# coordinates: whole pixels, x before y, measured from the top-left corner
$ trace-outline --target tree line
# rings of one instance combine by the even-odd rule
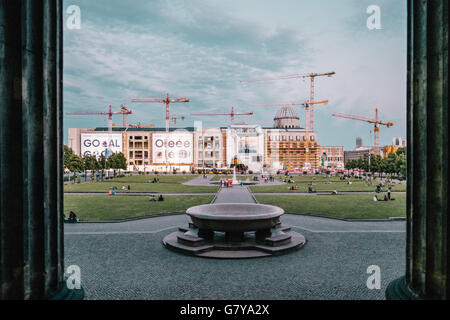
[[[378,155],[370,155],[370,160],[367,154],[357,160],[349,160],[345,165],[346,170],[353,170],[355,169],[364,170],[367,172],[378,173],[381,177],[383,174],[387,174],[406,177],[406,148],[399,148],[396,153],[390,153],[387,157],[383,158]]]
[[[118,170],[127,170],[127,161],[123,153],[113,153],[107,159],[104,154],[99,157],[86,155],[87,156],[80,157],[74,153],[72,149],[65,145],[64,146],[64,155],[63,159],[64,167],[65,168],[72,172],[84,172],[88,170],[96,171],[101,170],[111,169]]]

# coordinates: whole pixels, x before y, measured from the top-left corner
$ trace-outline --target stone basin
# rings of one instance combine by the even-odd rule
[[[278,207],[269,205],[253,204],[238,204],[225,203],[221,204],[215,204],[203,205],[189,208],[186,212],[191,218],[194,225],[198,228],[204,230],[226,232],[247,232],[254,231],[269,230],[274,227],[279,223],[279,218],[284,214],[284,210]]]

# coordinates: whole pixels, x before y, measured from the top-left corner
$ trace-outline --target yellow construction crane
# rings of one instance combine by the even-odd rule
[[[377,107],[375,110],[375,119],[366,118],[358,116],[342,114],[343,113],[334,113],[333,116],[355,120],[367,122],[373,124],[374,124],[374,147],[376,151],[376,154],[379,154],[379,147],[380,149],[379,142],[379,126],[382,125],[388,127],[388,128],[394,126],[394,123],[390,122],[386,122],[380,121],[379,122],[378,109]]]

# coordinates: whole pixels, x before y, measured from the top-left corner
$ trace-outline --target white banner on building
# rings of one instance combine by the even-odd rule
[[[169,133],[153,133],[152,145],[153,163],[168,164],[189,164],[193,163],[193,133],[175,132]]]
[[[106,150],[112,153],[116,153],[123,152],[122,143],[122,134],[95,133],[81,133],[81,156],[92,156],[100,157],[101,154],[105,155]]]

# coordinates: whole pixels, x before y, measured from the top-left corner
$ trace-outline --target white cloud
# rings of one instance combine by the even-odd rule
[[[332,130],[342,123],[331,117],[331,112],[345,112],[369,116],[377,105],[382,111],[382,116],[399,122],[396,133],[403,135],[406,127],[400,123],[404,120],[405,99],[403,94],[405,73],[402,33],[386,30],[384,34],[366,34],[362,31],[351,31],[352,24],[341,19],[355,16],[352,11],[332,15],[332,10],[326,10],[321,22],[313,21],[322,28],[303,28],[309,22],[288,20],[281,24],[278,16],[271,20],[245,19],[244,11],[225,10],[218,3],[198,1],[135,1],[133,6],[117,0],[105,2],[100,1],[90,2],[77,0],[82,9],[83,21],[81,30],[65,30],[65,80],[65,111],[86,110],[105,111],[110,103],[117,110],[122,102],[134,111],[129,121],[149,123],[151,119],[163,117],[163,110],[159,105],[133,104],[126,99],[136,97],[162,97],[167,93],[177,97],[191,98],[191,103],[173,105],[173,113],[186,115],[209,110],[228,110],[234,105],[238,111],[249,111],[252,104],[304,100],[309,97],[309,81],[294,80],[274,81],[263,83],[241,84],[239,80],[298,73],[336,71],[336,76],[329,79],[317,79],[316,99],[330,99],[330,105],[316,108],[317,120],[316,128],[322,130],[319,136],[325,144],[331,144],[336,136]],[[104,125],[103,118],[66,118],[66,126],[82,127]],[[270,121],[277,108],[255,109],[255,119]],[[341,134],[346,146],[350,144],[349,137],[357,135],[359,126],[343,125],[351,133]],[[225,125],[230,122],[227,118],[203,119],[207,125]],[[395,25],[396,17],[391,17],[387,25]],[[193,125],[194,118],[184,121],[184,125]],[[329,26],[343,26],[333,30]]]

